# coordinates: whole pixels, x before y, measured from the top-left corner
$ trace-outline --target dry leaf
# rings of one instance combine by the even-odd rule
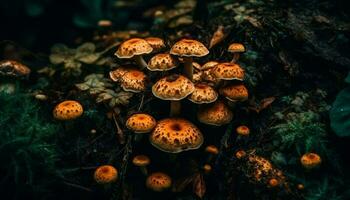
[[[245,20],[246,20],[255,27],[258,28],[262,28],[262,26],[260,22],[255,18],[249,16],[245,16]]]
[[[199,173],[195,175],[193,181],[193,191],[199,198],[203,198],[205,194],[206,190],[206,187],[204,179],[202,175],[202,174]]]
[[[209,49],[216,45],[222,41],[223,41],[225,37],[224,30],[224,26],[220,25],[219,25],[217,29],[213,35],[210,42]]]

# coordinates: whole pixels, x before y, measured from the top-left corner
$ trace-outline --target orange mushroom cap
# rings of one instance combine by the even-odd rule
[[[185,77],[181,75],[174,74],[163,78],[157,81],[152,87],[152,94],[158,98],[165,100],[180,100],[185,98],[189,95],[194,91],[194,85],[190,80]]]
[[[215,89],[208,85],[201,83],[197,84],[195,84],[195,89],[193,93],[187,98],[194,103],[198,104],[209,103],[215,102],[217,100],[218,96],[217,91],[216,93]]]
[[[167,174],[160,172],[155,172],[148,176],[146,180],[146,184],[147,188],[151,189],[152,190],[157,192],[161,192],[171,187],[172,182],[171,178]]]
[[[214,145],[208,145],[205,149],[206,152],[211,154],[216,155],[219,153],[219,149]]]
[[[146,133],[151,132],[156,125],[156,120],[150,115],[143,113],[136,113],[138,114],[134,114],[130,117],[128,119],[126,122],[126,127],[136,133]]]
[[[148,37],[144,39],[153,49],[154,51],[158,51],[165,47],[165,44],[163,39],[156,37]]]
[[[142,71],[134,69],[135,70],[130,70],[125,73],[124,74],[120,79],[121,81],[121,87],[124,89],[122,90],[138,93],[136,92],[141,92],[146,90],[146,75]]]
[[[247,136],[250,134],[250,129],[246,126],[244,125],[242,125],[238,127],[237,126],[236,131],[238,135]]]
[[[177,60],[167,53],[161,53],[152,57],[148,63],[148,67],[147,68],[151,71],[167,71],[176,68],[178,64]]]
[[[131,70],[133,68],[123,67],[118,67],[118,68],[114,70],[109,72],[109,75],[111,79],[115,82],[116,82],[120,81],[121,77],[123,77],[125,73]]]
[[[53,113],[54,118],[60,120],[71,120],[80,117],[83,113],[83,109],[82,105],[78,102],[73,100],[67,100],[65,101],[60,103],[54,108]]]
[[[202,57],[208,54],[209,54],[209,50],[200,42],[196,40],[188,39],[181,39],[181,40],[175,43],[172,47],[170,51],[170,54],[179,56],[190,57]]]
[[[188,121],[184,119],[178,118],[168,118],[159,121],[154,130],[151,134],[150,139],[151,144],[162,151],[172,153],[177,153],[188,150],[197,149],[201,146],[204,140],[203,136],[199,129],[195,125]]]
[[[244,45],[240,43],[233,43],[228,47],[228,51],[232,53],[242,53],[246,51]]]
[[[234,102],[239,101],[244,101],[248,99],[248,91],[246,87],[242,84],[232,84],[230,85],[229,85],[219,89],[219,93],[224,96],[229,100]]]
[[[244,78],[244,71],[238,64],[232,63],[221,63],[217,65],[211,70],[211,72],[217,79],[228,80],[243,80]]]
[[[236,152],[235,155],[237,159],[240,159],[246,156],[246,152],[244,150],[240,150]]]
[[[117,169],[110,165],[104,165],[99,167],[95,170],[94,177],[95,181],[100,184],[106,184],[111,183],[117,180],[118,177],[118,173]]]
[[[135,166],[142,167],[149,165],[150,163],[151,162],[149,157],[145,155],[138,155],[134,157],[132,161],[132,162]]]
[[[268,183],[270,187],[275,187],[279,185],[279,181],[275,178],[271,178]]]
[[[307,169],[311,169],[317,167],[321,164],[322,160],[320,156],[318,154],[314,153],[307,153],[305,154],[301,157],[300,161],[303,167]]]
[[[13,60],[4,60],[0,62],[0,75],[14,77],[25,77],[29,75],[31,71],[30,68],[29,68],[21,63]]]
[[[212,170],[212,169],[211,165],[207,164],[206,163],[203,167],[204,172],[207,174],[211,172]]]
[[[221,126],[222,125],[227,124],[232,120],[233,116],[233,114],[231,110],[227,107],[223,101],[216,101],[215,103],[206,105],[201,105],[198,111],[197,116],[198,120],[203,123],[206,124],[217,126]]]
[[[153,50],[153,49],[149,43],[145,40],[140,38],[133,38],[123,42],[119,47],[115,54],[118,58],[131,58],[136,55],[142,55],[151,53]]]
[[[215,66],[219,64],[219,62],[215,61],[209,61],[207,62],[201,66],[201,70],[206,70],[214,68]]]

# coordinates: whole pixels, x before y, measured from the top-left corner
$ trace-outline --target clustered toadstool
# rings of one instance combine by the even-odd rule
[[[169,51],[164,51],[166,44],[163,39],[156,37],[132,38],[122,42],[115,53],[118,58],[125,59],[133,58],[138,66],[122,65],[109,73],[111,79],[126,91],[135,93],[146,92],[148,88],[147,84],[153,83],[151,88],[153,96],[162,100],[170,101],[170,117],[157,121],[150,115],[143,113],[134,114],[127,119],[125,126],[136,135],[150,132],[149,141],[158,150],[168,153],[177,153],[200,148],[204,141],[204,136],[195,124],[181,117],[181,101],[188,101],[198,105],[197,118],[199,122],[214,126],[222,126],[231,122],[233,118],[233,111],[227,102],[240,102],[248,99],[248,90],[242,83],[245,73],[239,64],[231,62],[221,62],[212,60],[202,64],[196,60],[209,54],[208,48],[202,42],[192,39],[181,39],[173,44]],[[171,178],[164,173],[156,172],[147,177],[146,186],[155,191],[163,191],[171,186]],[[150,164],[150,158],[144,155],[138,155],[133,158],[132,163],[136,166],[140,167],[144,174],[147,174],[146,166]],[[219,153],[218,147],[209,144],[205,150],[210,156],[207,164],[203,165],[204,172],[209,173],[211,169],[210,162],[211,158]],[[228,51],[234,53],[234,62],[236,62],[240,53],[244,52],[246,48],[241,44],[236,43],[229,46]],[[242,158],[246,156],[245,151],[236,152],[236,156]],[[248,135],[250,131],[243,128],[242,135]],[[151,73],[157,73],[161,76],[156,80],[152,80],[155,74]],[[144,59],[143,55],[151,55],[147,63]]]

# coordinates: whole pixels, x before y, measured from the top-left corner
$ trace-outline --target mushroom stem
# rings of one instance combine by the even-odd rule
[[[145,167],[147,166],[141,166],[140,169],[142,173],[146,176],[147,176],[148,172],[147,168]]]
[[[134,57],[135,61],[141,68],[142,69],[149,67],[148,66],[144,59],[143,59],[142,55],[135,55]]]
[[[193,64],[192,66],[193,59],[190,57],[184,57],[184,73],[186,77],[192,81],[193,79]]]
[[[181,111],[181,105],[180,101],[176,100],[172,100],[170,104],[170,115],[171,117],[180,115]]]
[[[232,58],[231,63],[233,63],[237,62],[240,56],[240,54],[238,53],[234,53],[233,56],[233,60]]]

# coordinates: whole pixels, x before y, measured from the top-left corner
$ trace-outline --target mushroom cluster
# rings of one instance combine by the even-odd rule
[[[170,102],[169,117],[157,120],[149,114],[139,113],[131,115],[127,120],[125,126],[137,137],[149,133],[149,143],[159,150],[168,153],[178,153],[200,148],[204,141],[204,136],[196,124],[182,117],[181,102],[187,101],[198,107],[197,112],[198,122],[213,126],[222,126],[231,122],[233,118],[233,111],[228,102],[246,101],[248,97],[248,89],[243,85],[244,71],[236,62],[239,54],[245,51],[243,44],[230,46],[228,51],[234,53],[234,61],[210,61],[203,64],[194,61],[210,54],[208,49],[202,42],[192,39],[182,39],[176,42],[166,51],[167,44],[172,43],[156,37],[132,38],[120,44],[115,54],[119,59],[128,60],[127,64],[121,65],[109,73],[111,79],[119,85],[125,91],[136,93],[151,93],[155,98]],[[148,176],[146,183],[147,187],[155,191],[162,191],[171,186],[171,177],[163,173],[156,172]],[[146,166],[150,164],[151,159],[145,155],[136,155],[133,160],[134,165],[141,168],[143,174],[148,175]],[[217,147],[210,145],[205,149],[210,156],[203,170],[207,172],[211,171],[210,160],[220,152]]]

